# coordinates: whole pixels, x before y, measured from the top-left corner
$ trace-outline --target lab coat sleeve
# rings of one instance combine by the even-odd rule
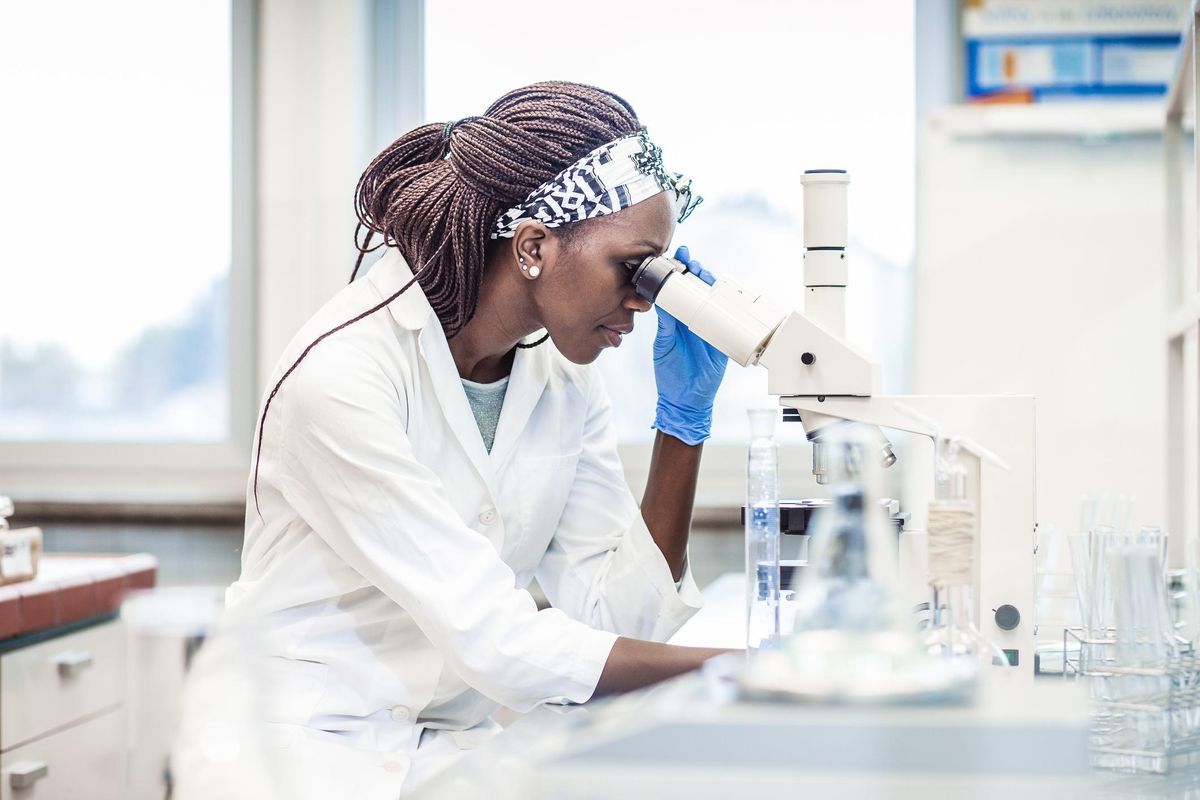
[[[278,479],[285,499],[340,558],[411,614],[418,626],[469,685],[496,701],[522,712],[548,700],[583,702],[592,696],[616,636],[584,625],[556,609],[538,610],[528,591],[517,589],[514,575],[486,537],[466,525],[448,500],[439,474],[418,460],[406,432],[407,410],[403,393],[365,351],[331,338],[312,352],[285,387],[274,440],[282,456]]]
[[[688,562],[678,586],[661,551],[653,540],[625,478],[618,454],[616,434],[611,421],[611,403],[597,370],[588,368],[588,409],[584,427],[582,451],[567,503],[550,545],[537,570],[536,576],[551,605],[590,625],[632,638],[665,642],[703,603]]]

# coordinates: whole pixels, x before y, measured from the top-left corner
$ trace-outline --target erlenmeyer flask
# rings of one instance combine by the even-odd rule
[[[873,443],[859,425],[842,425],[836,437],[824,441],[830,480],[831,504],[817,512],[809,544],[809,562],[797,591],[797,618],[794,631],[839,630],[861,633],[881,632],[900,628],[902,612],[896,602],[896,536],[879,502],[876,482],[878,466],[870,454]]]
[[[860,424],[838,426],[838,432],[824,441],[832,503],[819,512],[810,537],[808,566],[802,573],[796,593],[796,620],[793,633],[783,638],[779,651],[760,653],[748,662],[740,682],[746,697],[766,696],[810,700],[838,700],[895,702],[911,699],[926,701],[958,698],[974,677],[974,670],[964,670],[960,663],[934,658],[927,653],[898,592],[896,534],[878,500],[878,463],[874,455],[874,440]]]

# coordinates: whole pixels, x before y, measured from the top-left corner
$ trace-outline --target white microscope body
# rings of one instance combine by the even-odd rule
[[[768,369],[768,392],[780,398],[785,420],[799,420],[814,446],[813,469],[819,483],[825,483],[822,437],[825,428],[851,421],[916,433],[927,437],[956,436],[968,443],[963,456],[968,474],[968,497],[977,508],[972,618],[984,636],[998,644],[1022,674],[1033,676],[1036,628],[1034,618],[1036,500],[1033,396],[886,396],[877,394],[878,366],[845,340],[845,293],[848,281],[846,204],[847,174],[839,170],[815,170],[804,174],[805,312],[781,310],[761,295],[719,278],[711,288],[672,259],[648,258],[632,277],[638,292],[688,325],[694,332],[743,366],[758,364]],[[935,490],[932,448],[913,457],[928,462],[920,464],[922,478],[905,486],[904,507],[913,513],[905,536],[923,544],[926,510]],[[919,558],[900,559],[905,585],[927,586],[922,545]],[[880,458],[889,467],[895,460],[890,444],[880,431]]]

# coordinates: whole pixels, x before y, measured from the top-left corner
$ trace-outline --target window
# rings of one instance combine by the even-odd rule
[[[0,301],[0,438],[7,440],[221,441],[229,434],[228,289],[230,258],[230,9],[220,3],[7,2],[1,7],[0,73],[6,76],[5,104],[10,122],[0,133],[0,174],[6,175],[0,208],[6,231],[0,243],[5,275]]]
[[[684,243],[714,273],[772,292],[798,308],[803,302],[800,174],[806,169],[836,167],[851,171],[849,337],[884,366],[885,389],[900,390],[907,373],[908,277],[913,248],[913,3],[877,0],[854,3],[772,2],[661,4],[616,0],[601,7],[561,4],[534,20],[481,0],[458,0],[426,4],[426,118],[445,121],[480,112],[503,92],[538,80],[567,79],[598,85],[628,99],[663,150],[668,168],[689,174],[706,201],[677,231],[672,248]],[[623,445],[651,442],[655,392],[649,351],[656,324],[653,312],[639,317],[635,331],[619,350],[604,353],[598,361],[613,394],[616,422]],[[731,366],[715,405],[714,443],[743,443],[747,433],[745,408],[768,402],[765,371]]]
[[[96,464],[101,447],[110,466],[214,464],[215,448],[228,448],[229,463],[243,473],[250,427],[243,407],[250,392],[249,303],[250,182],[251,114],[235,126],[234,107],[251,95],[252,2],[53,1],[0,0],[0,86],[7,122],[0,130],[0,219],[0,480],[7,491],[33,466]]]

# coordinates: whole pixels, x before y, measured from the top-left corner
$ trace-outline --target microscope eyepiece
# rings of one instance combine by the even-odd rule
[[[680,263],[672,259],[660,256],[649,256],[638,267],[633,270],[631,281],[638,295],[651,303],[655,302],[663,285],[671,274],[679,270]]]

